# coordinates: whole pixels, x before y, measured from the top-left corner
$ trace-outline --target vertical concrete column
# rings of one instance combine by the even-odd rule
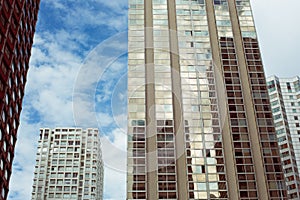
[[[269,200],[269,194],[267,182],[264,168],[263,159],[261,148],[261,144],[259,136],[259,132],[258,127],[256,121],[256,115],[252,95],[251,88],[251,84],[249,78],[249,74],[247,66],[243,44],[243,39],[241,34],[235,0],[228,0],[230,14],[232,25],[237,55],[239,66],[242,89],[244,97],[244,101],[246,112],[246,116],[248,123],[248,129],[251,143],[251,147],[253,155],[253,160],[255,168],[257,187],[259,199]]]
[[[229,192],[229,199],[234,200],[239,200],[239,193],[237,179],[236,168],[234,156],[234,148],[231,133],[230,122],[228,114],[228,109],[226,89],[224,81],[223,70],[221,59],[219,44],[219,40],[217,32],[216,21],[214,13],[214,6],[213,1],[208,0],[206,3],[206,8],[207,12],[208,22],[212,52],[213,62],[215,74],[216,83],[216,87],[220,112],[220,117],[222,128],[222,138],[224,153],[225,161],[228,192]]]
[[[178,41],[176,11],[176,0],[167,0],[168,6],[169,31],[170,51],[171,70],[172,84],[172,98],[173,106],[174,128],[175,136],[176,159],[177,187],[177,198],[181,200],[189,199],[188,186],[187,168],[186,161],[185,133],[184,129],[183,108],[181,83],[180,70],[180,63]]]
[[[144,8],[145,42],[145,69],[146,87],[145,85],[146,93],[146,162],[147,178],[146,176],[147,185],[146,189],[147,195],[147,199],[158,199],[158,195],[157,174],[157,159],[156,136],[156,123],[155,100],[155,83],[154,59],[153,24],[153,9],[152,0],[144,0]]]

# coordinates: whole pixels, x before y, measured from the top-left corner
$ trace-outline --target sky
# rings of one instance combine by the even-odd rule
[[[10,186],[9,200],[22,200],[31,198],[35,159],[40,127],[49,128],[74,126],[83,127],[96,127],[100,129],[103,155],[105,166],[104,189],[104,200],[110,200],[126,199],[126,128],[127,124],[126,107],[127,95],[126,91],[127,79],[126,69],[127,65],[126,55],[127,51],[127,0],[87,0],[83,1],[75,0],[41,0],[39,17],[35,35],[27,81],[20,126],[18,132],[18,138]],[[257,30],[265,68],[267,76],[276,74],[281,77],[291,77],[300,74],[297,57],[300,44],[300,29],[298,25],[300,1],[296,0],[274,0],[251,0]]]

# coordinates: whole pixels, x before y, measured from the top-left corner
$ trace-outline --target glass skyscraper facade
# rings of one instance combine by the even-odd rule
[[[14,157],[14,151],[17,138],[17,132],[20,121],[20,115],[22,108],[22,101],[24,94],[27,73],[29,68],[29,62],[35,29],[38,16],[39,5],[40,1],[38,0],[0,0],[0,117],[0,196],[0,200],[4,200],[7,199],[9,190],[9,183],[12,172],[12,165]]]
[[[280,149],[280,153],[283,165],[285,179],[286,181],[289,199],[300,199],[300,179],[299,175],[300,165],[300,101],[300,79],[298,76],[291,78],[279,78],[275,76],[270,76],[267,80],[268,87],[271,104],[272,112],[279,145]]]
[[[268,94],[267,87],[249,0],[129,0],[129,41],[128,66],[128,144],[127,199],[254,199],[287,199],[287,195]]]

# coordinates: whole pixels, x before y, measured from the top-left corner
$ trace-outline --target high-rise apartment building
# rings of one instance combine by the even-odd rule
[[[78,128],[55,128],[57,129],[42,128],[40,131],[40,136],[36,161],[36,165],[34,175],[34,181],[32,195],[32,200],[70,199],[83,200],[103,200],[103,164],[98,129],[93,129],[89,128],[85,130]]]
[[[283,165],[285,179],[287,184],[287,188],[290,199],[300,199],[300,179],[299,175],[300,165],[300,78],[297,76],[293,78],[279,78],[275,76],[270,76],[267,80],[268,87],[274,121],[279,145],[280,149],[280,153]]]
[[[287,199],[287,195],[278,147],[264,72],[249,0],[129,0],[129,41],[128,64],[128,154],[127,199],[224,199],[237,200],[250,199],[277,200]]]
[[[39,0],[0,0],[0,81],[0,131],[0,200],[7,199],[9,188],[9,182],[12,171],[12,163],[14,156],[14,150],[17,138],[17,131],[19,124],[19,118],[22,107],[22,101],[26,79],[33,40],[39,7]]]

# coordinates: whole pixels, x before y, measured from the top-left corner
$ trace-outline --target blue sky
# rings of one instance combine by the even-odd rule
[[[42,0],[41,4],[32,53],[26,88],[26,94],[24,100],[14,165],[14,171],[11,179],[9,200],[30,199],[37,144],[40,126],[52,128],[64,126],[97,127],[101,130],[101,135],[103,154],[103,158],[105,162],[105,199],[125,199],[126,141],[126,88],[127,82],[126,78],[127,28],[127,2],[119,0],[110,1],[100,0],[94,1],[54,0]],[[114,191],[118,185],[118,194]]]
[[[127,1],[119,0],[87,0],[83,1],[77,0],[41,0],[41,5],[28,76],[24,100],[13,171],[10,187],[10,200],[19,200],[30,199],[35,161],[36,150],[39,132],[39,128],[44,127],[51,128],[65,126],[99,127],[101,132],[103,155],[105,163],[105,198],[114,200],[125,199],[126,181],[126,95],[126,70],[127,62],[126,58],[127,40]],[[297,58],[298,54],[300,28],[297,24],[300,14],[297,9],[300,5],[300,0],[286,0],[283,6],[282,0],[251,0],[266,71],[268,75],[276,75],[286,77],[300,74]]]

